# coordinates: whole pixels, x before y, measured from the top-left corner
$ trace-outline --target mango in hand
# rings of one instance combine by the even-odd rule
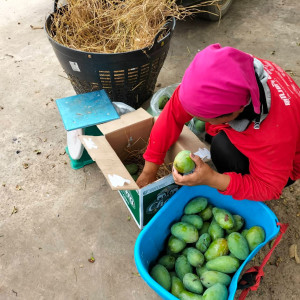
[[[195,163],[194,162],[190,157],[190,155],[191,151],[187,150],[181,150],[176,156],[173,163],[174,168],[179,172],[179,173],[184,174],[191,172],[195,167]]]

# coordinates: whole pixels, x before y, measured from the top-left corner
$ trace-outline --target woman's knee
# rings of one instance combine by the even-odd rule
[[[212,138],[211,149],[211,154],[212,160],[215,166],[220,173],[229,172],[235,172],[245,174],[249,174],[249,162],[248,158],[241,153],[231,142],[224,131],[222,131]]]

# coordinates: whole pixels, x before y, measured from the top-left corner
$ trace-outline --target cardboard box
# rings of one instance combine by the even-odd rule
[[[88,136],[84,135],[80,137],[81,141],[91,157],[97,164],[113,190],[117,190],[130,211],[139,228],[142,229],[156,213],[179,188],[173,181],[172,173],[140,189],[135,182],[125,167],[123,163],[129,155],[127,149],[129,145],[131,150],[136,150],[144,148],[149,138],[151,130],[155,121],[154,117],[141,108],[134,111],[123,115],[118,119],[97,126],[104,136]],[[200,148],[207,148],[191,130],[185,126],[178,140],[169,150],[165,158],[165,163],[172,163],[177,153],[182,150],[188,150],[195,152]]]

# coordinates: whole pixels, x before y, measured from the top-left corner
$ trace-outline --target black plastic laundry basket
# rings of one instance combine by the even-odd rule
[[[66,73],[74,89],[77,94],[86,93],[97,90],[104,89],[112,101],[125,103],[134,108],[138,108],[151,97],[154,91],[157,78],[162,67],[168,52],[172,35],[174,30],[176,21],[174,17],[170,17],[161,32],[157,34],[151,47],[128,52],[108,54],[79,51],[62,45],[53,40],[50,31],[50,27],[53,21],[53,14],[50,14],[46,20],[45,29],[49,40],[61,65]],[[54,8],[55,13],[62,8],[57,9],[57,1],[55,1]],[[159,39],[163,32],[165,37]]]

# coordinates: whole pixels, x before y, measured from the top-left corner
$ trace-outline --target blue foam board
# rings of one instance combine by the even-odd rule
[[[204,185],[202,186],[184,186],[178,190],[154,216],[139,234],[135,244],[134,255],[136,266],[141,276],[145,281],[162,299],[169,300],[179,300],[173,295],[157,283],[150,275],[150,266],[154,263],[166,244],[167,239],[171,234],[170,229],[173,224],[179,221],[183,214],[185,205],[194,198],[200,196],[206,197],[212,205],[226,209],[235,214],[242,216],[245,220],[245,228],[249,228],[256,225],[263,227],[265,231],[266,237],[264,242],[257,246],[241,264],[239,268],[235,273],[228,288],[229,292],[228,300],[233,300],[236,292],[239,277],[244,268],[252,259],[263,246],[264,246],[278,234],[280,228],[277,224],[278,220],[276,216],[268,206],[263,203],[254,201],[246,200],[239,201],[234,199],[230,196],[226,196],[219,193],[216,189]]]
[[[119,118],[118,114],[106,93],[104,90],[99,90],[93,92],[62,98],[56,100],[56,104],[62,119],[64,126],[67,131],[84,128],[113,120]]]

